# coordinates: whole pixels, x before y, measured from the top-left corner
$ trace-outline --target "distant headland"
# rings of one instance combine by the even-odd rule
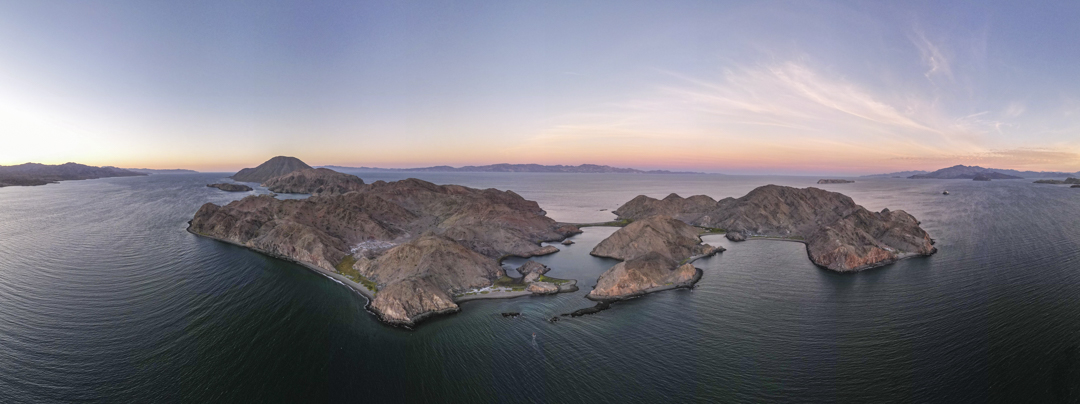
[[[346,167],[329,165],[324,167],[340,171],[393,172],[468,172],[472,173],[483,172],[498,172],[513,173],[517,172],[540,173],[607,173],[630,174],[704,174],[699,172],[691,172],[660,170],[641,170],[630,168],[621,168],[604,165],[584,164],[575,166],[567,165],[514,164],[504,163],[480,166],[465,166],[461,167],[441,166],[396,169],[392,168],[360,167]]]
[[[0,187],[11,186],[38,186],[68,180],[81,180],[114,177],[143,176],[148,174],[108,166],[104,167],[89,166],[70,162],[65,164],[55,165],[49,165],[34,163],[28,163],[10,166],[0,166]]]
[[[906,171],[884,174],[878,174],[862,176],[862,178],[898,178],[921,179],[965,179],[972,180],[979,176],[981,180],[994,179],[1052,178],[1062,178],[1080,175],[1079,173],[1036,171],[1023,171],[1008,169],[985,168],[977,166],[956,165],[931,172],[927,171]]]

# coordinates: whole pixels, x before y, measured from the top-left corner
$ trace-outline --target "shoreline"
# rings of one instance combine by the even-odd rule
[[[757,240],[770,241],[780,241],[800,243],[804,245],[807,256],[811,263],[820,268],[831,272],[843,274],[861,272],[867,270],[885,266],[893,264],[903,260],[919,257],[930,257],[938,251],[935,247],[932,252],[926,255],[915,253],[899,253],[895,259],[882,261],[874,264],[866,265],[842,271],[835,270],[819,264],[813,260],[810,254],[809,245],[808,241],[790,238],[774,237],[750,237],[743,241]]]
[[[370,308],[376,295],[362,285],[355,282],[341,274],[329,271],[313,265],[275,254],[228,240],[212,236],[197,233],[191,230],[190,221],[185,229],[188,233],[243,248],[277,259],[300,265],[305,268],[351,290],[366,299],[365,310],[376,318],[379,322],[389,326],[400,327],[412,330],[419,322],[433,317],[452,314],[459,312],[460,308],[436,311],[423,313],[410,319],[410,322],[389,321]],[[458,298],[451,296],[454,303],[457,304],[473,300],[504,299],[515,298],[534,294],[523,290],[522,292],[494,292],[481,296],[470,296]],[[573,289],[564,290],[562,285],[559,285],[559,291],[554,294],[570,292],[578,290],[576,286],[577,280],[568,280]]]
[[[613,297],[592,297],[590,293],[585,295],[586,299],[598,302],[602,302],[610,304],[620,301],[638,298],[653,293],[677,289],[690,289],[703,278],[703,270],[695,267],[695,275],[691,280],[682,283],[669,285],[662,285],[650,288],[631,294]]]
[[[477,300],[500,299],[509,299],[526,296],[548,296],[563,293],[569,293],[579,290],[577,286],[577,280],[571,279],[564,283],[555,285],[559,288],[557,292],[548,294],[537,294],[527,291],[513,291],[509,292],[503,291],[491,292],[484,294],[469,295],[457,297],[453,299],[455,303],[460,303]]]

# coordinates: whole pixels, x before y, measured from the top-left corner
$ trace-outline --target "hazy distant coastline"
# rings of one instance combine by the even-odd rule
[[[902,178],[925,179],[972,179],[974,175],[979,173],[988,174],[1000,174],[1013,177],[1022,178],[1063,178],[1080,175],[1080,171],[1076,173],[1060,172],[1036,171],[1022,171],[1010,169],[985,168],[978,166],[969,166],[958,165],[941,169],[933,172],[917,170],[918,171],[905,171],[883,174],[878,174],[861,176],[860,178]]]
[[[142,176],[148,174],[131,171],[109,166],[103,167],[89,166],[70,162],[59,165],[49,165],[34,163],[28,163],[10,166],[0,166],[0,187],[11,186],[38,186],[68,180],[76,180],[132,176]]]
[[[149,174],[192,174],[199,173],[198,171],[187,169],[160,169],[138,168],[124,168],[124,170],[130,171],[138,173]]]
[[[321,166],[320,167],[341,171],[392,172],[522,172],[545,173],[605,173],[648,174],[704,174],[700,172],[689,172],[662,170],[641,170],[630,168],[621,168],[604,165],[584,164],[576,166],[562,165],[516,164],[503,163],[490,165],[454,167],[444,165],[440,166],[409,168],[347,167],[331,165]]]

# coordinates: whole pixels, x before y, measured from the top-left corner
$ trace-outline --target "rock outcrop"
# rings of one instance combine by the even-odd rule
[[[843,179],[821,179],[819,180],[818,180],[817,184],[839,184],[854,183],[855,181]]]
[[[635,198],[614,211],[621,219],[640,220],[653,216],[668,215],[693,225],[727,230],[729,240],[752,237],[777,237],[806,243],[809,257],[815,264],[836,271],[855,271],[887,264],[908,256],[933,254],[937,250],[932,245],[930,237],[920,226],[915,218],[903,211],[870,212],[843,194],[812,188],[801,189],[767,184],[740,198],[726,198],[719,201],[701,195],[683,199],[673,194],[662,200],[641,196]]]
[[[522,282],[529,283],[536,281],[541,276],[550,271],[549,267],[534,261],[530,260],[516,269],[523,277]]]
[[[692,258],[711,255],[724,250],[701,243],[700,235],[702,230],[668,216],[659,215],[637,220],[621,228],[597,245],[592,251],[591,255],[617,259],[623,261],[601,274],[596,287],[587,297],[598,300],[622,299],[660,290],[689,286],[700,278],[699,271],[686,261]]]
[[[676,261],[656,252],[651,252],[617,264],[603,273],[599,278],[596,286],[588,295],[589,299],[600,300],[609,300],[622,299],[661,290],[690,286],[700,278],[700,270],[688,263],[680,265]]]
[[[276,156],[254,168],[244,168],[237,173],[230,177],[236,181],[247,182],[262,183],[273,178],[288,174],[294,171],[313,168],[302,161],[294,157],[280,156]]]
[[[552,283],[546,282],[534,282],[529,285],[526,290],[536,295],[543,295],[554,294],[559,293],[560,290],[559,287]]]
[[[363,180],[353,175],[341,173],[325,168],[303,169],[294,171],[287,174],[266,180],[263,184],[272,192],[281,193],[323,195],[342,194],[353,191],[359,191],[364,189],[365,185]]]
[[[710,251],[711,246],[701,244],[700,229],[668,216],[658,215],[635,221],[620,229],[598,244],[590,253],[594,256],[610,258],[625,261],[647,254],[656,252],[672,260],[680,261],[692,256],[702,255]]]
[[[269,196],[249,196],[222,206],[207,203],[196,213],[188,229],[194,233],[232,242],[272,255],[294,260],[324,271],[338,271],[337,265],[349,256],[357,260],[351,267],[358,279],[378,286],[371,308],[386,322],[410,325],[430,314],[456,310],[452,296],[468,289],[489,286],[504,273],[495,260],[505,256],[527,257],[551,252],[540,242],[561,240],[580,231],[574,226],[557,224],[536,204],[510,191],[482,190],[453,185],[438,185],[415,179],[390,182],[379,181],[352,192],[341,194],[325,193],[302,199],[278,200]]]
[[[218,183],[214,184],[208,184],[207,187],[216,188],[223,191],[230,192],[245,192],[252,191],[252,188],[246,185],[241,184],[225,183]]]

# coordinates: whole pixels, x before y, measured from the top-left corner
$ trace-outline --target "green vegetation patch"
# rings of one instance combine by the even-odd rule
[[[503,276],[498,279],[494,281],[493,287],[501,287],[508,288],[521,287],[522,285],[521,278],[514,278],[507,276]]]
[[[576,226],[580,228],[585,227],[623,227],[633,222],[633,220],[629,219],[621,219],[621,220],[599,223],[591,223],[577,224]]]
[[[557,285],[562,284],[569,282],[569,280],[549,277],[542,275],[538,278],[538,281],[543,282],[547,282],[552,283]]]
[[[377,284],[362,275],[357,271],[353,267],[357,260],[353,255],[346,255],[343,259],[335,268],[339,273],[345,276],[349,279],[364,286],[365,288],[374,293],[377,292]]]
[[[710,234],[718,233],[722,234],[727,232],[725,229],[721,228],[703,227],[699,227],[705,230],[705,233]]]

